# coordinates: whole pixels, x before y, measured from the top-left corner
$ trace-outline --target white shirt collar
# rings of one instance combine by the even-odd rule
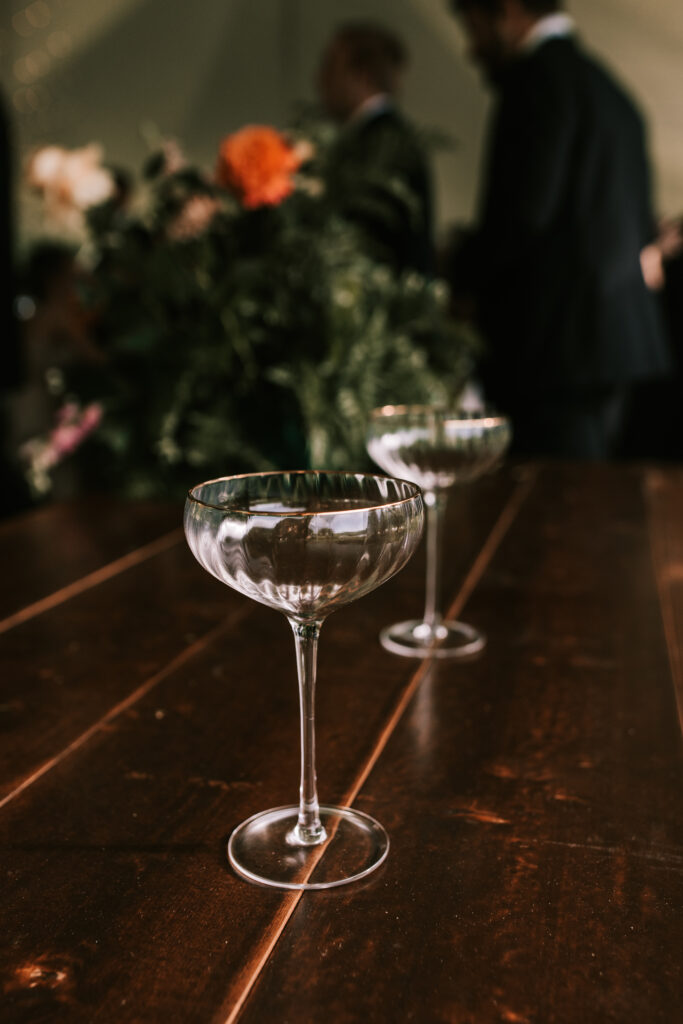
[[[358,106],[349,119],[349,123],[358,122],[368,120],[386,111],[394,108],[394,100],[390,94],[381,92],[369,97]]]
[[[534,24],[520,44],[520,53],[528,55],[533,52],[543,43],[549,39],[566,37],[572,35],[575,29],[575,23],[570,16],[562,12],[558,12],[538,19]]]

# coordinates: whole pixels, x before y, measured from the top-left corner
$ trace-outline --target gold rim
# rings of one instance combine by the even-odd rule
[[[370,415],[370,419],[388,418],[395,415],[413,415],[429,413],[447,418],[452,422],[459,424],[494,426],[500,426],[509,425],[510,421],[508,417],[503,415],[474,415],[463,418],[461,410],[422,405],[387,405],[373,409]]]
[[[422,495],[420,487],[413,482],[399,478],[381,474],[365,473],[357,474],[339,471],[294,470],[296,471],[273,471],[239,474],[211,479],[195,485],[188,491],[187,500],[199,506],[222,512],[254,516],[289,518],[296,517],[312,517],[318,515],[337,515],[395,507],[411,502]],[[352,509],[340,509],[327,512],[315,511],[286,511],[282,512],[262,511],[216,505],[202,500],[193,493],[200,488],[224,482],[260,478],[284,476],[319,476],[321,475],[332,477],[364,477],[375,480],[391,480],[409,487],[413,493],[406,497],[380,504],[374,504]]]

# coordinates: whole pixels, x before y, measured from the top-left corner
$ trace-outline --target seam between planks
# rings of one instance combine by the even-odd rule
[[[681,656],[683,645],[683,636],[679,635],[675,609],[670,590],[670,574],[667,570],[669,564],[667,555],[672,553],[673,546],[669,540],[668,518],[665,510],[667,486],[665,476],[659,471],[653,470],[646,473],[644,483],[651,554],[663,625],[673,687],[679,719],[679,726],[683,734],[683,662]],[[678,490],[683,496],[683,485]]]
[[[536,481],[538,473],[535,468],[525,467],[521,479],[508,499],[448,610],[448,617],[459,614],[482,576]],[[227,1001],[231,1008],[227,1016],[216,1016],[217,1024],[235,1024],[249,996],[268,960],[285,930],[305,891],[299,890],[286,895],[283,907],[275,917],[260,949],[256,951],[254,961],[241,972],[245,981],[234,984],[233,989],[239,989],[234,998],[230,997]],[[416,669],[389,716],[365,762],[342,801],[343,805],[350,806],[367,780],[421,682],[429,673],[431,661],[425,658]],[[327,843],[311,866],[304,880],[311,876],[325,851]]]
[[[48,611],[65,602],[158,554],[171,548],[182,539],[183,533],[182,528],[176,528],[159,538],[109,563],[74,582],[31,604],[0,621],[0,634],[5,633],[12,628]]]
[[[454,600],[446,612],[446,618],[450,619],[459,615],[482,576],[528,495],[536,478],[536,472],[529,471],[517,486],[508,500],[463,582]],[[352,804],[370,774],[407,707],[423,679],[429,672],[431,665],[430,659],[425,659],[416,671],[396,705],[365,764],[345,797],[345,803]]]
[[[117,704],[57,754],[46,761],[0,800],[0,810],[89,741],[95,735],[108,727],[110,723],[156,687],[161,681],[169,676],[198,653],[207,647],[223,633],[231,629],[251,612],[249,604],[232,613],[229,617],[175,657],[162,669],[149,678],[124,699]]]

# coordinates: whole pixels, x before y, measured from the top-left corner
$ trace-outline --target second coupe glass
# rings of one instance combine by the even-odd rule
[[[193,487],[185,505],[185,532],[191,550],[202,566],[221,581],[251,598],[286,614],[294,633],[300,698],[301,771],[299,804],[262,811],[240,824],[229,837],[228,856],[235,870],[248,880],[283,889],[323,889],[355,880],[375,869],[386,858],[389,842],[385,829],[370,816],[349,807],[319,806],[316,784],[314,706],[318,636],[322,622],[330,612],[372,591],[402,568],[415,550],[423,528],[423,504],[419,489],[410,482],[369,475],[302,471],[287,473],[266,473],[223,478]],[[320,856],[329,844],[331,859]]]
[[[480,414],[470,415],[462,411],[421,406],[386,406],[373,411],[368,428],[367,448],[374,461],[387,472],[415,482],[422,488],[427,509],[427,565],[425,610],[423,619],[398,623],[382,631],[380,638],[384,647],[394,653],[408,656],[446,658],[470,656],[485,646],[485,636],[468,624],[444,620],[441,607],[440,574],[442,552],[441,537],[448,491],[456,485],[471,481],[490,469],[501,457],[509,444],[511,433],[509,421],[501,416]]]

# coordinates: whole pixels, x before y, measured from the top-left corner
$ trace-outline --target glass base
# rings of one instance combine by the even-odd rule
[[[368,875],[385,860],[389,848],[389,839],[384,827],[366,813],[343,807],[320,806],[320,818],[324,831],[321,841],[307,842],[297,833],[299,806],[292,805],[267,810],[254,815],[238,826],[230,836],[227,849],[229,862],[238,874],[251,882],[280,889],[324,889],[349,883]]]
[[[434,629],[422,620],[410,620],[387,627],[380,634],[380,641],[383,647],[393,653],[408,657],[457,658],[465,658],[480,652],[486,646],[486,638],[481,632],[467,624],[454,621],[443,621]]]

